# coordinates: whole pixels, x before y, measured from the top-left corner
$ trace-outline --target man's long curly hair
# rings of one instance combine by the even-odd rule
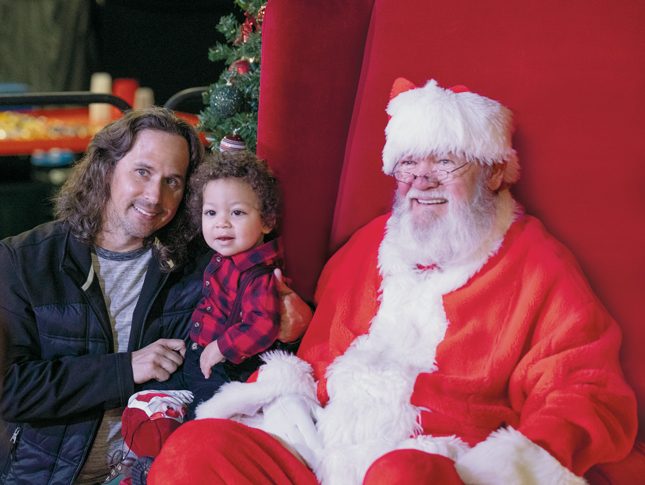
[[[204,188],[208,182],[221,179],[232,178],[238,179],[249,185],[258,198],[260,216],[264,224],[272,229],[270,233],[265,236],[265,242],[274,239],[279,235],[279,225],[281,217],[282,200],[279,181],[274,173],[265,161],[248,151],[241,151],[229,152],[225,151],[207,154],[204,161],[196,171],[191,180],[188,206],[192,219],[193,226],[196,234],[201,234],[201,228]]]
[[[180,267],[187,260],[188,244],[192,236],[190,218],[186,208],[186,199],[191,175],[204,158],[204,148],[194,128],[187,122],[179,118],[170,110],[158,107],[127,111],[122,118],[109,124],[93,137],[89,144],[84,156],[78,163],[56,197],[56,217],[67,222],[76,238],[90,246],[94,245],[103,225],[104,212],[111,195],[111,182],[116,164],[133,148],[139,133],[145,130],[154,130],[179,135],[187,141],[189,152],[189,162],[184,193],[176,214],[171,221],[144,240],[144,246],[152,247],[156,257],[164,271],[169,271]]]

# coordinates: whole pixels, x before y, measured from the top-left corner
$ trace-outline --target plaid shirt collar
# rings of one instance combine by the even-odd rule
[[[230,257],[230,258],[241,273],[258,264],[266,262],[268,264],[283,260],[282,236],[256,247]]]

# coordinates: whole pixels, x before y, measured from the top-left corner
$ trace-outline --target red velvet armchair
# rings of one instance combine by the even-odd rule
[[[403,76],[420,86],[431,77],[445,87],[464,83],[471,90],[502,102],[514,112],[517,129],[513,140],[524,174],[512,191],[517,199],[576,255],[597,294],[621,326],[624,338],[621,354],[623,369],[638,398],[640,423],[645,423],[645,221],[645,3],[640,0],[624,0],[519,2],[511,0],[351,0],[270,0],[263,27],[263,54],[258,153],[280,172],[285,194],[284,230],[288,270],[296,290],[310,300],[324,262],[356,229],[388,210],[394,183],[380,171],[388,95],[395,77]],[[645,424],[641,424],[635,448],[622,462],[595,466],[586,475],[591,484],[639,484],[645,476]]]

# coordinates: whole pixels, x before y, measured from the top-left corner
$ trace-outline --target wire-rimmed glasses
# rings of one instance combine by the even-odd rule
[[[419,179],[421,180],[420,184],[422,189],[428,186],[444,182],[453,178],[454,177],[453,173],[458,170],[464,167],[469,162],[467,162],[451,170],[433,170],[421,175],[417,175],[403,170],[397,170],[392,174],[398,182],[409,184],[414,184]]]

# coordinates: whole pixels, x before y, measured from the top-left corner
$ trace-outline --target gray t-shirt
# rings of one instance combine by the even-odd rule
[[[92,255],[93,270],[100,284],[109,314],[113,335],[115,352],[127,352],[132,322],[132,316],[138,300],[152,254],[150,249],[143,248],[127,252],[112,252],[96,246]],[[123,448],[123,440],[121,434],[121,419],[124,407],[106,411],[95,441],[86,462],[74,485],[88,485],[103,481],[109,473],[110,457]]]

